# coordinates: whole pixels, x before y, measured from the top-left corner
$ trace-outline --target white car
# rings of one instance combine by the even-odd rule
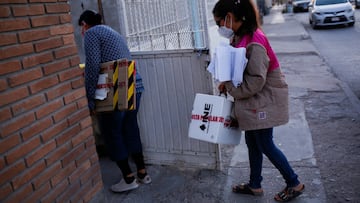
[[[320,26],[332,25],[347,24],[350,26],[353,26],[355,22],[355,12],[353,7],[351,3],[347,0],[312,0],[309,6],[309,22],[314,29]]]

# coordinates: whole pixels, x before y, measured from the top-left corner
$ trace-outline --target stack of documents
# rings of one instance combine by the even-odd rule
[[[214,55],[207,69],[213,76],[215,80],[221,82],[228,81],[232,81],[235,87],[239,86],[243,80],[243,73],[246,67],[248,61],[246,57],[246,48],[235,48],[227,44],[222,43],[217,47],[215,49]]]

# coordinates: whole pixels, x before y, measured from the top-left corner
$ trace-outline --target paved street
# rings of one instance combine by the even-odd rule
[[[341,86],[342,82],[335,78],[319,54],[301,23],[295,20],[293,14],[281,14],[281,7],[274,7],[269,15],[265,16],[263,28],[269,39],[271,44],[278,56],[290,90],[290,122],[283,126],[275,128],[274,135],[275,142],[284,152],[300,179],[306,186],[305,193],[293,202],[302,203],[314,202],[318,203],[327,202],[327,198],[322,180],[317,158],[315,157],[314,146],[312,136],[313,131],[310,129],[306,113],[308,104],[303,98],[313,92],[341,92],[348,100],[351,95],[345,93]],[[108,189],[111,185],[119,181],[121,176],[120,172],[114,163],[105,158],[100,158],[105,190],[91,202],[194,202],[198,203],[203,202],[275,202],[272,197],[285,186],[280,174],[271,164],[268,160],[264,159],[263,180],[264,197],[256,197],[233,194],[230,189],[233,183],[247,182],[249,172],[246,146],[242,137],[241,144],[237,146],[221,146],[222,167],[220,171],[185,168],[180,168],[172,166],[148,165],[148,172],[154,181],[149,185],[143,185],[136,190],[121,194],[111,193]],[[358,117],[357,100],[355,100],[355,106],[349,105],[354,118]],[[351,197],[349,201],[355,200]],[[321,106],[317,108],[325,108]]]

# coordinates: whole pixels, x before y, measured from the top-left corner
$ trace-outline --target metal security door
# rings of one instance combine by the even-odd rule
[[[138,69],[142,75],[145,88],[139,112],[139,119],[140,129],[143,141],[146,161],[153,164],[182,165],[205,168],[218,168],[219,159],[218,146],[213,144],[188,138],[188,128],[191,116],[192,106],[196,93],[201,93],[212,94],[212,81],[211,76],[206,69],[206,64],[207,54],[194,53],[193,50],[182,50],[159,53],[142,53],[134,54]]]

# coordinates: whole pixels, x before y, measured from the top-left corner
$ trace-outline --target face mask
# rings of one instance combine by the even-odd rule
[[[218,32],[220,35],[221,36],[225,38],[229,39],[234,35],[234,31],[230,28],[227,28],[226,25],[226,16],[225,19],[224,26],[222,26],[218,28]],[[231,20],[231,25],[230,25],[232,28],[232,22]]]

